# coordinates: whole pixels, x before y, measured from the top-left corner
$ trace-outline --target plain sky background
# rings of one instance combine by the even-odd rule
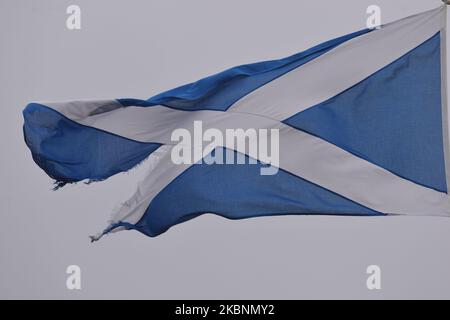
[[[103,229],[113,207],[130,196],[147,169],[145,164],[127,173],[117,175],[101,183],[69,185],[56,192],[51,191],[52,181],[33,161],[23,141],[21,111],[29,101],[135,97],[145,99],[157,93],[240,64],[284,57],[330,39],[364,28],[369,4],[381,6],[383,23],[440,6],[441,0],[347,0],[337,1],[295,0],[268,1],[256,0],[140,0],[115,1],[107,0],[0,0],[0,146],[1,154],[0,215],[0,298],[135,298],[163,299],[178,298],[253,298],[257,299],[348,298],[450,298],[450,219],[435,217],[335,217],[301,216],[270,217],[233,221],[211,215],[205,215],[174,227],[159,237],[149,238],[135,231],[119,232],[91,245],[87,236]],[[382,290],[369,291],[366,287],[366,267],[372,264],[380,265],[382,272]],[[66,290],[66,267],[72,264],[80,265],[82,273],[82,290]],[[81,30],[71,31],[66,28],[66,9],[71,3],[81,6]]]

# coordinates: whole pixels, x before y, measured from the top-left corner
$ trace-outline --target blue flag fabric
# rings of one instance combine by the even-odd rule
[[[115,174],[129,170],[147,158],[152,163],[150,171],[134,195],[115,212],[109,226],[94,239],[112,231],[135,229],[149,236],[155,236],[175,225],[205,213],[213,213],[232,219],[272,215],[302,214],[362,215],[367,216],[396,214],[450,216],[450,205],[447,191],[448,179],[448,127],[445,79],[446,75],[443,51],[444,6],[436,9],[400,20],[373,30],[363,30],[324,43],[286,58],[239,66],[157,95],[147,100],[136,99],[86,100],[62,102],[37,102],[28,104],[24,111],[24,137],[34,160],[59,186],[80,181],[101,181]],[[218,142],[191,163],[174,163],[172,156],[176,145],[171,137],[176,129],[183,128],[194,135],[195,122],[202,122],[204,130],[213,129],[224,132],[228,129],[277,129],[279,133],[279,158],[276,174],[262,175],[261,170],[269,165],[266,161],[248,150]],[[204,158],[218,155],[224,159],[244,156],[244,164],[205,163]]]

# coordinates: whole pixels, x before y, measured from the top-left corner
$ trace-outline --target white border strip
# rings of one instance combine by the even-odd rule
[[[441,58],[441,90],[442,122],[443,140],[445,163],[446,180],[447,190],[450,188],[450,137],[449,119],[448,100],[448,92],[447,65],[447,5],[443,5],[444,9],[444,13],[442,18],[443,22],[442,25],[443,25],[440,36]]]

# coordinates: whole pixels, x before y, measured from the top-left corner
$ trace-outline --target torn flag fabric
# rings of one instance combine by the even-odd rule
[[[238,66],[189,84],[165,92],[146,100],[134,99],[86,100],[63,102],[38,102],[28,104],[24,110],[24,137],[33,159],[59,186],[84,180],[101,181],[115,174],[129,170],[147,158],[153,163],[150,171],[133,196],[115,212],[109,226],[94,239],[112,231],[135,229],[149,236],[159,235],[174,225],[206,213],[213,213],[232,219],[272,215],[311,214],[376,216],[383,215],[423,215],[450,216],[450,204],[447,192],[449,172],[449,144],[445,52],[445,6],[385,25],[378,29],[360,31],[329,41],[287,58]],[[279,137],[277,172],[265,176],[261,170],[269,164],[247,147],[231,146],[222,141],[211,143],[199,153],[192,149],[192,163],[177,163],[173,159],[174,149],[179,147],[173,139],[173,132],[181,127],[194,135],[196,123],[201,123],[203,131],[213,129],[220,133],[230,129],[276,129]],[[225,158],[243,156],[245,163],[205,163],[204,157],[218,154]]]

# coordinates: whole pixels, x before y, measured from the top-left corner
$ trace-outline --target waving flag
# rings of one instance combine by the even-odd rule
[[[172,226],[205,213],[213,213],[232,219],[271,215],[302,214],[366,215],[425,215],[450,216],[450,204],[447,192],[449,167],[445,53],[445,6],[394,22],[373,30],[363,30],[327,42],[284,59],[243,65],[157,95],[147,100],[131,99],[30,103],[24,110],[24,136],[34,160],[59,186],[84,180],[99,181],[132,168],[148,157],[151,162],[151,170],[132,197],[118,209],[107,229],[93,239],[114,230],[135,229],[149,236],[157,236]],[[177,128],[184,128],[194,134],[196,120],[202,122],[204,129],[214,128],[222,132],[230,128],[252,129],[277,129],[279,133],[279,161],[275,175],[261,175],[260,169],[268,163],[244,148],[231,148],[223,143],[212,144],[207,151],[195,155],[192,163],[175,163],[171,157],[176,146],[171,136]],[[207,164],[201,158],[220,150],[226,156],[239,154],[254,160],[256,164]]]

